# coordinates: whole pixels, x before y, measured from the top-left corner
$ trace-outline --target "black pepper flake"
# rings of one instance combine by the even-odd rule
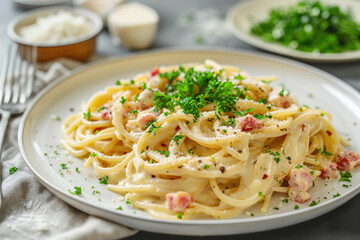
[[[289,156],[286,158],[290,161],[291,161],[291,157]]]
[[[146,150],[150,149],[149,148],[149,146],[146,146]]]
[[[225,168],[226,167],[222,166],[220,168],[221,173],[224,173],[225,172]]]
[[[155,178],[155,175],[151,175],[152,178]]]

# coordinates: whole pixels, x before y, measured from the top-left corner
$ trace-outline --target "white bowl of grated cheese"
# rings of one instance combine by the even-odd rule
[[[63,7],[54,7],[50,8],[43,8],[27,12],[18,16],[9,23],[7,30],[8,35],[12,40],[20,45],[22,52],[36,49],[37,59],[40,62],[46,61],[62,57],[66,57],[78,60],[86,60],[94,53],[96,40],[97,35],[101,32],[103,25],[102,19],[98,15],[91,11],[79,8]]]

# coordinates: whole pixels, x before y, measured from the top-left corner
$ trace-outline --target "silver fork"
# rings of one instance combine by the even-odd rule
[[[27,101],[32,96],[32,92],[35,79],[36,69],[36,48],[21,49],[17,44],[10,44],[5,59],[0,80],[0,208],[2,203],[1,184],[1,160],[2,148],[7,127],[10,116],[16,116],[22,114],[25,110],[27,105]],[[19,57],[21,52],[23,57]]]

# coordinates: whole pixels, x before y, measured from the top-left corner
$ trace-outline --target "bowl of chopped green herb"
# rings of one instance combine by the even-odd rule
[[[272,52],[303,60],[323,62],[336,62],[360,60],[360,1],[350,0],[337,1],[335,0],[318,1],[312,0],[255,0],[237,4],[228,11],[227,18],[228,27],[233,34],[241,40],[256,47]]]

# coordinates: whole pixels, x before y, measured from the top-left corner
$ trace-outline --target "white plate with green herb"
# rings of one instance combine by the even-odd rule
[[[360,60],[360,1],[350,0],[323,0],[318,3],[314,1],[286,0],[251,0],[253,1],[241,2],[229,9],[227,16],[227,24],[231,32],[241,40],[249,44],[267,51],[303,60],[322,62],[338,62]]]
[[[88,98],[93,94],[106,86],[115,84],[119,79],[131,77],[139,73],[151,70],[154,66],[169,65],[192,62],[201,62],[205,59],[212,59],[221,64],[234,65],[254,76],[270,76],[277,75],[279,79],[273,86],[283,84],[296,96],[299,102],[308,106],[324,108],[332,114],[334,127],[345,137],[351,139],[349,148],[360,153],[360,136],[354,123],[360,124],[360,94],[355,90],[335,77],[322,71],[304,64],[282,58],[259,53],[237,52],[232,49],[224,51],[195,50],[157,51],[125,58],[106,60],[80,69],[70,75],[57,80],[48,85],[33,101],[23,116],[19,129],[19,143],[22,154],[27,164],[38,180],[58,197],[69,204],[87,213],[119,223],[130,227],[153,232],[184,235],[225,235],[269,230],[298,223],[316,217],[332,210],[348,201],[360,192],[360,167],[353,170],[350,182],[317,180],[314,187],[310,189],[312,199],[302,204],[289,202],[284,194],[274,194],[267,214],[260,214],[258,205],[246,210],[246,214],[227,219],[167,220],[154,218],[142,211],[133,207],[130,202],[107,189],[106,181],[97,179],[92,170],[83,168],[84,161],[70,156],[59,144],[62,137],[61,125],[63,120],[74,112],[80,111],[80,103]]]

